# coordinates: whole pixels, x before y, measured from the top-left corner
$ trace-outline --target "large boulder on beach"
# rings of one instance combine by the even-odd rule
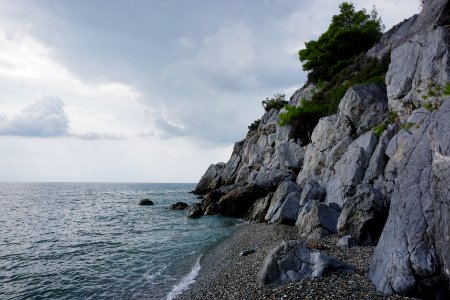
[[[248,211],[255,201],[262,197],[266,196],[269,192],[269,190],[262,186],[258,184],[253,182],[240,187],[233,190],[221,197],[217,204],[217,209],[219,213],[224,215],[236,217],[244,217]]]
[[[378,291],[388,294],[394,294],[433,297],[446,300],[450,294],[449,286],[450,276],[450,184],[450,98],[445,98],[441,108],[428,116],[419,130],[406,141],[402,148],[398,150],[396,154],[399,158],[397,165],[398,174],[394,190],[392,194],[389,216],[377,246],[374,252],[369,274],[369,278],[375,285]]]
[[[199,203],[193,203],[187,207],[186,216],[189,218],[198,218],[202,216],[203,216],[204,213],[201,207],[201,204]]]
[[[272,250],[267,256],[258,274],[257,280],[259,284],[264,285],[276,286],[308,278],[320,277],[332,272],[340,271],[343,272],[354,272],[351,267],[321,252],[310,248],[303,241],[293,240],[288,241],[283,241],[281,245]]]

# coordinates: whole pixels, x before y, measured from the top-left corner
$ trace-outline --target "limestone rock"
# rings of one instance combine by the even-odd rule
[[[369,274],[369,278],[375,285],[378,291],[388,294],[396,293],[403,295],[408,295],[434,297],[444,297],[449,295],[448,285],[450,277],[450,241],[449,237],[450,203],[449,193],[450,171],[450,99],[446,99],[439,110],[433,113],[425,120],[423,125],[405,144],[398,165],[398,175],[392,196],[389,216],[373,256]]]
[[[380,124],[387,116],[388,112],[388,101],[385,88],[381,85],[377,84],[363,84],[361,85],[356,85],[348,89],[348,90],[340,102],[339,107],[339,114],[342,115],[347,116],[355,129],[358,136],[372,129],[376,125]]]
[[[298,169],[298,170],[302,167],[305,151],[301,146],[296,143],[292,142],[282,142],[275,146],[276,155],[278,158],[281,165],[287,168],[292,169]]]
[[[301,187],[294,182],[288,180],[280,184],[274,194],[271,201],[269,208],[265,217],[266,222],[275,223],[294,224],[297,218],[299,209],[300,209],[299,203],[300,197],[302,191]]]
[[[224,168],[225,164],[223,163],[217,163],[219,164],[214,164],[210,165],[210,166],[202,177],[194,190],[195,195],[196,194],[205,194],[210,191],[209,187],[213,181],[219,177],[220,175],[221,170]]]
[[[295,240],[283,241],[282,244],[271,251],[266,258],[260,271],[259,271],[257,280],[259,284],[264,285],[276,286],[290,282],[298,281],[307,278],[321,277],[331,272],[341,271],[342,272],[353,272],[352,268],[332,257],[326,255],[316,250],[310,249],[304,242]]]
[[[380,191],[375,189],[370,185],[360,185],[355,195],[348,200],[343,207],[337,223],[337,230],[340,235],[348,234],[360,245],[376,245],[388,215],[388,207],[384,206],[383,196]]]
[[[321,203],[315,200],[311,200],[306,204],[298,214],[298,218],[295,224],[299,231],[300,236],[305,237],[312,233],[315,229],[320,228],[326,229],[330,233],[337,233],[337,222],[339,217],[340,211],[338,206],[334,204],[328,205],[324,203]]]
[[[336,245],[343,248],[350,248],[356,245],[356,243],[353,238],[349,235],[346,235],[339,239]]]

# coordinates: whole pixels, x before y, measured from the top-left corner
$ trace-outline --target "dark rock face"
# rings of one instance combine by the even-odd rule
[[[143,206],[147,206],[154,205],[154,202],[149,199],[142,199],[139,201],[139,205]]]
[[[194,190],[195,195],[196,194],[205,194],[210,191],[212,187],[211,186],[214,182],[216,179],[217,181],[220,174],[220,171],[224,168],[225,164],[221,163],[217,163],[219,164],[214,164],[210,165],[210,166],[202,177]]]
[[[204,214],[202,209],[200,203],[193,203],[187,207],[186,216],[189,218],[198,218],[202,216]]]
[[[177,203],[170,205],[169,208],[173,210],[183,210],[187,208],[188,206],[188,204],[183,202],[177,202]]]
[[[339,217],[337,227],[339,234],[343,235],[348,233],[359,245],[367,245],[376,244],[378,240],[387,218],[389,208],[384,205],[382,193],[370,185],[360,185],[355,195],[346,202]]]
[[[244,217],[245,215],[256,200],[262,197],[265,197],[269,192],[266,188],[256,183],[250,183],[248,184],[233,190],[221,197],[217,204],[217,208],[218,212],[224,215],[236,217]]]
[[[269,193],[266,197],[261,198],[256,201],[255,202],[249,210],[244,218],[246,220],[252,222],[264,222],[264,219],[272,199],[273,195],[273,193]]]
[[[266,258],[260,271],[259,271],[257,280],[260,285],[270,285],[275,286],[307,278],[320,277],[332,272],[338,271],[347,272],[353,272],[352,268],[334,258],[317,251],[310,248],[303,242],[295,240],[285,241],[279,246],[271,251]]]
[[[398,175],[391,200],[391,206],[387,222],[374,253],[370,269],[369,277],[378,290],[386,294],[398,293],[404,295],[440,296],[449,294],[448,285],[450,274],[450,197],[450,98],[447,98],[440,109],[429,116],[420,129],[406,142],[404,146],[396,151],[396,155],[401,158],[398,163]]]

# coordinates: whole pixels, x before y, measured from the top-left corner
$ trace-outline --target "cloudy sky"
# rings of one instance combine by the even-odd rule
[[[299,63],[297,53],[306,41],[317,38],[327,27],[333,14],[337,14],[340,1],[328,0],[188,0],[94,0],[60,1],[44,0],[0,0],[0,181],[110,181],[133,182],[197,182],[210,163],[228,160],[234,142],[244,137],[249,124],[263,114],[261,100],[280,92],[289,95],[304,83],[306,76]],[[356,7],[370,9],[375,5],[387,29],[419,11],[418,1],[404,0],[359,0],[354,2]]]

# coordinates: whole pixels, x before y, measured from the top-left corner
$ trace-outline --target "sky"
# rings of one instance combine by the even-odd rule
[[[128,182],[197,182],[211,163],[229,160],[234,142],[245,138],[248,125],[264,113],[261,101],[277,93],[291,94],[305,83],[306,76],[298,59],[298,52],[306,41],[318,38],[327,28],[341,1],[325,0],[81,0],[74,1],[32,0],[0,0],[0,181],[35,181]],[[355,8],[369,10],[375,6],[387,29],[419,11],[419,1],[403,0],[354,0]]]

